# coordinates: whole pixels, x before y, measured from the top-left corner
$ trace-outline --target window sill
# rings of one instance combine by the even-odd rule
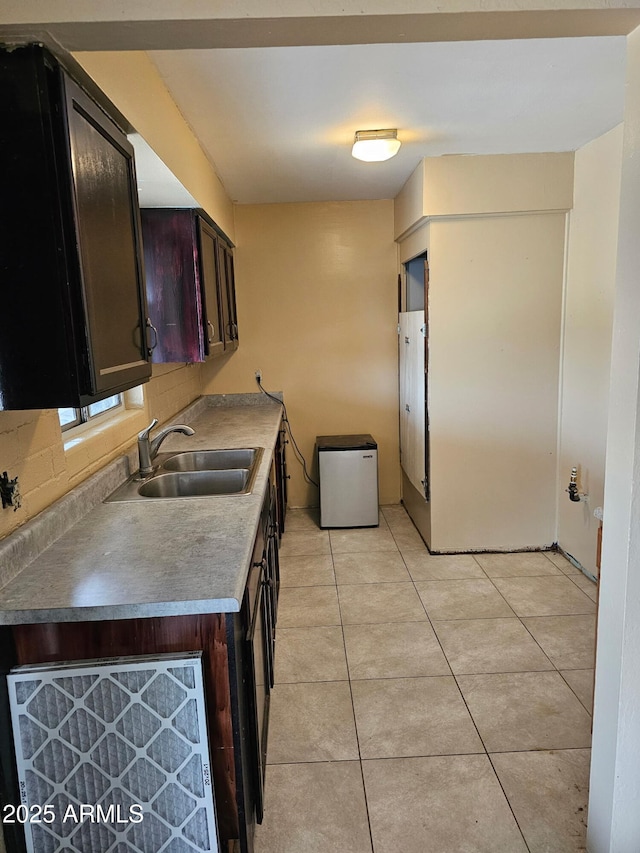
[[[83,479],[129,449],[138,433],[148,425],[149,420],[145,408],[136,408],[124,411],[97,423],[84,425],[74,430],[74,434],[64,440],[64,449],[68,475],[71,482]]]

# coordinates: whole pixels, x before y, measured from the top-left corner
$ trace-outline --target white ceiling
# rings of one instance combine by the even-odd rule
[[[216,169],[232,199],[239,203],[259,203],[394,198],[421,158],[449,154],[478,154],[575,150],[618,124],[623,117],[626,38],[613,37],[403,44],[389,44],[155,51],[148,53]],[[355,130],[396,127],[403,145],[398,156],[384,163],[362,163],[351,158],[350,150]]]

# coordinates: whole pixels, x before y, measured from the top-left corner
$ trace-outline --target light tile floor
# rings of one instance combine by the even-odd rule
[[[381,508],[379,529],[320,531],[313,511],[289,511],[281,551],[281,590],[276,653],[276,685],[272,695],[264,822],[256,831],[256,853],[556,853],[584,850],[590,750],[596,587],[560,555],[536,553],[431,556],[401,505]]]

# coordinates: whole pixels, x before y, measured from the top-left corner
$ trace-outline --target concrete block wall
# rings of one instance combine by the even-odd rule
[[[0,473],[6,470],[11,479],[17,476],[21,497],[21,507],[16,511],[10,508],[0,510],[0,539],[2,539],[113,459],[131,449],[139,432],[155,417],[162,424],[201,395],[201,365],[155,365],[152,378],[141,390],[130,395],[129,408],[124,412],[93,424],[91,428],[62,434],[56,410],[0,411]]]

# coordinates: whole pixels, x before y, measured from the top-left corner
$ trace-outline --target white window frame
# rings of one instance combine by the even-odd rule
[[[93,413],[91,409],[105,402],[104,400],[88,406],[79,408],[69,407],[58,408],[58,413],[61,429],[63,433],[86,424],[93,423],[98,419],[109,417],[125,408],[124,394],[118,394],[104,399],[109,400],[113,399],[117,401],[105,409]],[[73,420],[63,424],[59,413],[72,408],[76,415]]]

